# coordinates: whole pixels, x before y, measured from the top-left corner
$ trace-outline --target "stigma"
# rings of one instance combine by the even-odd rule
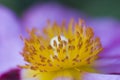
[[[55,49],[59,47],[59,46],[63,46],[64,48],[65,44],[62,42],[66,42],[67,44],[68,40],[65,36],[59,35],[60,36],[56,36],[51,39],[50,44],[52,47],[53,48]]]

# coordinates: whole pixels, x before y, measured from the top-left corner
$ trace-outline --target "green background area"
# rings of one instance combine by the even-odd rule
[[[118,19],[120,19],[120,0],[0,0],[0,3],[10,8],[15,11],[18,15],[22,15],[20,14],[26,9],[33,4],[38,3],[54,2],[56,2],[62,4],[63,4],[72,8],[75,8],[88,14],[95,17],[99,17],[104,16],[102,17],[106,16],[110,17],[114,17]]]

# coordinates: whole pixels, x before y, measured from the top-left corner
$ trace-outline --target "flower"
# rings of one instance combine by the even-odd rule
[[[22,33],[23,33],[24,36],[26,34],[22,32],[26,31],[25,30],[25,27],[31,27],[33,26],[39,28],[40,25],[40,28],[44,27],[44,25],[47,19],[48,18],[53,21],[55,21],[55,19],[58,23],[60,22],[61,24],[61,20],[59,22],[59,18],[62,19],[64,18],[68,21],[73,15],[77,17],[73,17],[76,21],[79,16],[79,12],[77,12],[74,10],[63,7],[62,8],[56,5],[54,9],[54,5],[56,4],[44,4],[42,5],[46,5],[42,7],[40,6],[38,6],[34,9],[30,9],[26,12],[28,13],[23,13],[24,15],[22,19],[23,26],[22,24],[21,26],[21,22],[11,10],[1,5],[0,8],[0,45],[0,51],[1,49],[0,58],[1,63],[0,70],[0,75],[2,75],[2,73],[12,68],[17,67],[15,66],[24,62],[21,61],[23,61],[21,57],[18,53],[22,48],[22,44],[19,40],[19,34]],[[100,54],[101,59],[98,61],[97,62],[98,68],[100,69],[101,73],[98,74],[94,73],[88,73],[84,75],[86,79],[87,80],[104,80],[109,79],[114,80],[118,79],[119,80],[119,75],[113,75],[115,74],[119,74],[120,72],[119,65],[120,67],[119,58],[120,53],[119,48],[119,26],[119,21],[114,19],[108,18],[103,18],[91,19],[87,17],[82,17],[86,19],[84,20],[87,21],[87,24],[93,27],[94,30],[96,35],[100,36],[101,42],[103,46],[104,50],[103,50],[102,54]],[[27,73],[26,70],[21,70],[21,74],[22,80],[26,78],[30,80],[31,79],[24,75]],[[52,6],[53,6],[52,11],[48,10],[48,7]],[[56,10],[58,10],[55,17],[55,13],[53,16],[54,10],[56,13]],[[62,78],[63,79],[62,77],[59,77],[59,80]],[[46,14],[47,15],[42,15],[42,14]],[[47,13],[51,13],[48,15],[47,14]],[[102,74],[103,73],[108,73],[106,74]],[[44,12],[46,13],[42,13],[42,12],[46,11]],[[41,21],[39,20],[43,20],[43,22]],[[86,15],[81,15],[84,16]],[[36,16],[38,17],[33,17]],[[39,8],[41,7],[41,9]],[[30,20],[34,20],[32,21]],[[12,44],[12,48],[11,46]],[[60,13],[61,12],[63,13]],[[61,17],[62,15],[62,18]],[[67,17],[68,16],[70,17]],[[35,23],[34,21],[35,20]],[[32,26],[29,26],[30,25]],[[113,74],[110,74],[111,73]]]
[[[42,80],[53,80],[53,78],[57,76],[57,77],[67,75],[68,77],[68,73],[72,75],[75,78],[79,80],[79,72],[84,71],[91,71],[91,66],[90,66],[93,61],[96,60],[97,56],[97,55],[102,49],[101,43],[99,38],[94,36],[94,32],[93,32],[92,28],[88,27],[84,24],[82,20],[80,20],[79,23],[73,24],[73,21],[70,22],[68,28],[69,29],[66,29],[64,24],[61,26],[60,26],[56,23],[52,26],[48,23],[47,27],[43,29],[42,35],[40,35],[40,32],[39,32],[34,29],[31,29],[33,30],[29,32],[29,38],[27,38],[23,39],[24,43],[24,47],[22,53],[21,53],[24,58],[25,61],[29,63],[24,66],[19,66],[26,69],[30,69],[34,71],[35,71],[34,75],[38,74],[38,76],[41,75],[40,78]],[[73,73],[74,71],[74,75]],[[57,75],[56,74],[57,72]],[[45,75],[42,75],[43,74]]]
[[[120,64],[119,66],[119,46],[118,47],[115,43],[114,46],[110,46],[111,42],[117,41],[118,42],[117,45],[119,42],[119,28],[120,24],[119,26],[119,21],[116,20],[111,18],[101,18],[91,19],[87,17],[87,19],[84,17],[86,20],[88,25],[92,26],[96,34],[96,35],[100,36],[102,45],[103,45],[104,51],[103,49],[102,54],[98,55],[100,56],[100,59],[96,61],[96,64],[99,66],[95,66],[98,68],[96,69],[99,69],[101,73],[105,73],[109,74],[112,73],[116,74],[120,73],[119,68]],[[47,17],[50,17],[51,20],[51,17],[53,21],[57,18],[61,18],[61,16],[59,16],[51,15],[51,16],[44,14],[46,15],[40,15],[45,13],[49,13],[53,14],[55,10],[55,14],[56,12],[57,9],[59,11],[58,12],[57,15],[61,15],[61,13],[60,14],[58,13],[63,11],[65,10],[60,8],[61,9],[52,8],[50,9],[48,8],[55,5],[51,4],[47,4],[46,6],[46,4],[43,6],[39,6],[31,8],[27,11],[25,12],[23,20],[24,21],[24,25],[30,25],[35,26],[36,24],[37,28],[40,28],[41,30],[41,27],[40,25],[46,26],[42,24],[46,24],[43,22],[39,22],[42,17],[44,21],[44,19],[47,20]],[[115,78],[116,80],[116,76],[114,75],[105,75],[102,77],[109,77],[114,80]],[[92,74],[96,76],[95,78],[98,79],[97,76],[102,76],[102,74]],[[65,12],[65,13],[63,12],[66,18],[66,15],[70,13]],[[52,9],[54,11],[48,11]],[[31,23],[33,22],[31,21],[37,21],[35,22]],[[108,52],[104,52],[107,50],[108,50]],[[115,49],[118,49],[116,53],[116,50]],[[58,21],[56,22],[60,22],[62,21]],[[112,56],[114,57],[110,57],[110,55]],[[92,78],[90,74],[91,80]],[[55,7],[59,7],[57,6],[55,6]],[[36,8],[35,9],[35,10],[32,9]],[[36,15],[37,17],[37,18],[35,17]],[[118,66],[117,67],[117,68],[114,67]],[[25,75],[24,72],[23,75]],[[26,16],[28,17],[24,17],[25,16]],[[107,35],[104,35],[105,34]],[[93,78],[94,80],[94,77]]]

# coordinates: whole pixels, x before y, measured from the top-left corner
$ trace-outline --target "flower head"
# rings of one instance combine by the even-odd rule
[[[24,36],[24,29],[27,25],[30,28],[34,26],[40,29],[41,29],[45,26],[43,26],[46,21],[46,19],[50,19],[52,24],[52,21],[56,20],[57,24],[62,23],[60,22],[64,19],[66,19],[66,24],[70,19],[72,17],[76,20],[77,18],[82,16],[82,19],[84,15],[82,15],[74,10],[66,8],[62,6],[62,8],[57,5],[55,7],[54,4],[48,5],[50,4],[46,4],[47,7],[38,6],[33,9],[33,7],[26,12],[28,13],[22,13],[25,14],[22,19],[22,23],[24,23],[24,26],[21,25],[21,19],[18,19],[14,12],[7,8],[2,5],[0,5],[0,29],[0,48],[1,53],[0,56],[1,65],[0,68],[0,80],[3,79],[12,79],[13,77],[16,78],[16,75],[9,75],[9,74],[11,72],[15,72],[11,70],[7,72],[5,72],[6,71],[12,68],[16,67],[17,64],[21,64],[22,59],[20,58],[19,54],[18,54],[21,49],[22,45],[19,40],[18,35],[22,32]],[[93,26],[94,29],[96,34],[100,37],[102,45],[104,48],[104,50],[100,56],[102,60],[98,61],[97,67],[101,69],[98,70],[101,71],[102,74],[88,73],[88,75],[85,74],[85,80],[95,80],[93,79],[102,80],[100,79],[105,80],[109,79],[116,80],[117,78],[119,79],[120,67],[119,63],[120,57],[119,59],[120,52],[119,47],[120,49],[119,41],[120,43],[119,30],[119,21],[110,18],[88,19],[88,15],[86,21],[88,21],[87,24],[89,23],[89,25]],[[37,73],[41,75],[43,78],[43,74],[47,73],[50,76],[47,75],[48,78],[43,80],[50,80],[50,78],[49,77],[55,73],[55,74],[59,74],[57,73],[64,75],[69,74],[76,75],[78,71],[78,76],[80,76],[80,70],[83,70],[83,68],[77,69],[79,68],[72,68],[68,69],[60,70],[44,72],[39,72],[39,70],[35,70],[28,71],[28,70],[29,68],[26,70],[26,68],[24,73],[24,70],[21,70],[19,76],[21,77],[26,79],[26,75],[27,75],[29,75],[29,80],[34,79],[32,80],[36,80],[35,77],[30,78],[30,73],[30,71],[32,75]],[[56,80],[64,80],[62,75]],[[60,39],[64,40],[62,39],[68,40],[65,36],[61,35],[59,36],[64,37]],[[51,41],[57,38],[55,35],[50,41]],[[107,73],[118,74],[118,75],[105,74],[103,73]],[[7,73],[8,75],[6,76],[5,77],[3,71],[6,75]],[[51,5],[53,6],[54,7],[50,8]],[[28,74],[25,72],[29,71]],[[51,72],[55,72],[53,73],[51,75]],[[12,46],[12,47],[10,46],[11,44]],[[71,78],[66,78],[69,79]]]
[[[20,66],[23,68],[25,68],[30,69],[34,71],[44,72],[48,73],[47,72],[65,71],[65,73],[67,69],[68,71],[72,70],[75,70],[79,72],[82,71],[89,71],[92,69],[89,67],[93,61],[97,58],[97,55],[102,49],[101,43],[99,38],[94,36],[94,34],[92,28],[86,26],[82,20],[79,21],[79,23],[73,24],[73,20],[72,19],[68,26],[68,28],[65,28],[65,24],[64,24],[61,26],[57,25],[57,23],[54,23],[52,27],[49,23],[48,23],[47,27],[44,28],[42,33],[40,34],[39,30],[33,29],[28,33],[30,34],[29,38],[25,38],[24,41],[24,48],[22,53],[22,57],[23,55],[25,61],[29,63],[24,66]],[[85,68],[86,67],[88,68]]]

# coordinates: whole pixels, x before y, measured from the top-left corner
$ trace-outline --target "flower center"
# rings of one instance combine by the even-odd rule
[[[94,34],[92,28],[78,24],[77,24],[74,26],[70,23],[67,30],[65,27],[58,27],[58,25],[56,24],[53,25],[53,27],[48,27],[43,30],[45,37],[37,34],[36,36],[35,30],[30,31],[30,38],[25,38],[24,41],[25,44],[24,47],[22,54],[22,55],[24,58],[24,60],[29,64],[27,64],[24,66],[21,67],[31,69],[37,71],[35,70],[42,72],[58,71],[60,70],[73,68],[80,70],[82,66],[89,66],[95,59],[96,61],[97,56],[96,56],[102,49],[101,43],[99,38],[94,36]],[[63,35],[60,35],[61,34]],[[56,36],[57,35],[59,36]]]

